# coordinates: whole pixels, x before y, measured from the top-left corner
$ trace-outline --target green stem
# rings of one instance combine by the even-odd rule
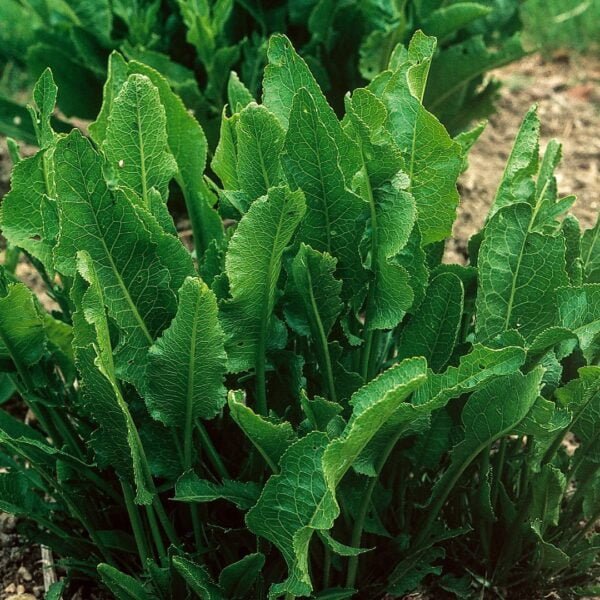
[[[376,466],[376,476],[370,479],[367,489],[363,495],[360,507],[353,528],[351,540],[351,545],[356,548],[360,547],[365,521],[371,501],[372,495],[379,477],[391,453],[406,429],[402,428],[395,435],[391,437],[383,451],[379,460]],[[355,583],[358,569],[358,556],[349,557],[346,581],[346,587],[353,588]]]
[[[198,419],[196,422],[196,426],[199,433],[203,450],[205,451],[211,463],[221,478],[222,479],[231,479],[231,477],[219,454],[214,446],[210,437],[202,422]]]
[[[306,273],[308,280],[308,289],[316,334],[315,336],[319,341],[321,347],[322,361],[321,370],[323,371],[327,386],[330,400],[337,403],[337,396],[335,388],[331,359],[328,346],[327,335],[324,328],[313,292],[313,287],[310,269],[306,268]]]
[[[377,483],[378,477],[373,477],[370,480],[358,512],[352,533],[351,542],[351,546],[356,548],[360,547],[364,525],[373,492]],[[354,588],[358,570],[358,555],[349,557],[347,572],[346,583],[346,588]]]
[[[175,531],[167,515],[159,497],[156,495],[153,500],[152,504],[162,527],[171,543],[176,547],[181,547],[181,544]]]
[[[167,553],[157,521],[155,512],[152,505],[146,505],[146,512],[151,532],[155,547],[161,562],[167,558]]]
[[[266,394],[266,360],[265,343],[260,341],[256,356],[255,365],[256,389],[256,405],[258,414],[266,416],[268,412]]]
[[[142,523],[137,506],[135,504],[133,492],[129,483],[121,481],[124,499],[137,548],[141,563],[143,568],[145,568],[149,555]]]
[[[324,543],[324,552],[323,575],[323,588],[325,589],[329,588],[330,584],[331,568],[332,556],[330,548]]]

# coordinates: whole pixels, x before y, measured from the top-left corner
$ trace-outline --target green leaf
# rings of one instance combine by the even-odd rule
[[[302,336],[310,336],[315,346],[320,369],[331,400],[336,401],[337,397],[333,376],[332,361],[329,348],[328,337],[343,307],[340,298],[342,283],[334,277],[337,260],[326,253],[321,253],[302,243],[298,252],[291,264],[291,274],[286,291],[287,301],[285,308],[286,319],[291,328]]]
[[[229,278],[232,299],[222,305],[221,319],[226,336],[226,348],[229,360],[229,369],[235,373],[253,368],[260,356],[264,356],[268,347],[281,349],[283,340],[280,334],[271,334],[277,326],[273,313],[283,252],[288,245],[305,211],[304,197],[301,191],[292,192],[286,187],[270,188],[267,196],[255,201],[248,212],[241,220],[229,244],[226,257],[226,271]]]
[[[539,389],[543,371],[539,368],[524,376],[519,372],[492,380],[473,393],[465,405],[461,416],[464,432],[463,440],[452,449],[450,456],[450,465],[435,484],[427,505],[428,517],[415,542],[417,546],[426,541],[432,525],[450,493],[466,469],[481,452],[496,440],[514,430],[525,417],[539,395]]]
[[[164,233],[152,216],[131,204],[124,194],[110,194],[102,176],[102,159],[92,148],[90,143],[76,131],[57,143],[55,154],[60,233],[55,252],[56,267],[62,273],[74,276],[77,251],[84,249],[88,252],[94,264],[109,314],[120,329],[120,342],[115,351],[115,365],[119,376],[143,388],[147,350],[175,313],[176,305],[175,291],[181,287],[185,276],[193,274],[193,266],[183,247],[170,234]]]
[[[212,581],[210,576],[204,566],[199,565],[182,556],[173,556],[172,563],[175,569],[183,578],[189,586],[198,596],[204,600],[225,600],[222,590]]]
[[[425,20],[422,25],[423,31],[428,35],[436,37],[440,42],[446,38],[454,34],[460,29],[477,19],[487,15],[493,10],[489,7],[475,2],[457,2],[456,4],[441,8],[431,13]]]
[[[341,437],[330,442],[326,434],[314,431],[290,446],[282,457],[280,463],[280,473],[269,479],[258,502],[246,515],[246,523],[253,532],[271,541],[282,553],[288,566],[289,576],[285,582],[272,586],[270,594],[273,598],[285,592],[298,596],[310,594],[312,588],[308,568],[308,549],[313,532],[329,530],[340,511],[335,498],[335,489],[354,461],[382,425],[404,404],[408,395],[425,380],[426,365],[422,359],[413,359],[402,363],[361,389],[352,399],[354,407],[353,414]]]
[[[62,580],[52,583],[49,588],[45,596],[45,600],[60,600],[63,596],[64,591],[66,587],[66,580],[62,579]]]
[[[257,553],[249,554],[240,560],[225,567],[221,572],[219,578],[219,585],[223,590],[226,598],[244,598],[251,590],[265,563],[265,558],[262,553],[258,552]]]
[[[374,548],[359,548],[348,546],[337,541],[326,531],[322,532],[319,532],[319,536],[324,542],[330,550],[339,556],[349,557],[350,556],[357,556],[369,552]]]
[[[194,472],[187,472],[177,481],[174,500],[185,502],[205,503],[220,500],[225,500],[234,504],[241,510],[248,510],[255,504],[259,497],[261,489],[260,485],[253,482],[245,482],[224,479],[220,485],[200,478]]]
[[[586,281],[590,283],[600,283],[600,216],[598,216],[596,223],[594,227],[585,231],[582,238],[581,245],[581,254]]]
[[[109,55],[107,75],[103,90],[103,100],[101,109],[96,119],[89,127],[90,134],[95,143],[100,147],[106,138],[109,115],[112,109],[114,100],[121,90],[127,79],[127,63],[120,53],[114,51]]]
[[[201,257],[214,239],[219,240],[223,237],[223,227],[217,212],[213,209],[214,199],[208,190],[203,178],[207,153],[207,143],[205,135],[200,125],[181,100],[172,90],[168,81],[154,69],[136,61],[130,61],[128,65],[129,73],[139,73],[149,78],[158,91],[166,116],[166,125],[169,149],[177,164],[176,181],[183,192],[189,217],[191,221],[198,258]]]
[[[371,251],[367,261],[374,275],[366,310],[367,330],[380,329],[392,329],[400,322],[413,303],[414,294],[410,284],[410,275],[406,268],[395,260],[407,243],[416,219],[416,209],[413,197],[403,189],[404,183],[395,182],[380,187],[372,192],[372,208],[371,217],[367,231],[367,237],[371,243]]]
[[[287,449],[296,440],[296,435],[289,422],[273,423],[253,412],[243,401],[243,392],[229,391],[228,402],[232,417],[248,438],[261,454],[272,471],[277,473],[280,459]]]
[[[138,431],[122,393],[116,375],[104,293],[96,268],[89,254],[82,250],[78,255],[78,269],[82,279],[78,279],[73,289],[72,298],[77,310],[74,316],[75,324],[74,330],[75,334],[74,345],[77,365],[80,372],[85,408],[99,426],[92,439],[92,444],[105,464],[111,464],[124,479],[134,481],[137,489],[136,501],[140,504],[151,504],[155,492],[143,451]],[[87,282],[88,288],[84,288],[83,281]]]
[[[540,124],[537,112],[537,106],[532,106],[523,120],[514,143],[493,203],[487,218],[489,221],[498,210],[516,202],[524,201],[528,202],[534,192],[534,184],[532,179],[538,170],[539,156],[539,146]]]
[[[269,188],[276,186],[281,182],[281,173],[280,158],[283,148],[285,133],[277,118],[264,107],[252,102],[245,107],[240,113],[236,128],[237,142],[237,176],[240,189],[248,195],[252,201],[268,193]]]
[[[54,81],[51,70],[48,68],[42,74],[36,83],[33,92],[33,97],[35,104],[35,108],[29,107],[39,146],[43,149],[52,145],[55,138],[55,134],[52,128],[51,118],[54,111],[57,97],[58,89]]]
[[[464,292],[462,283],[458,277],[451,273],[442,273],[432,279],[426,293],[425,298],[414,315],[402,331],[398,347],[398,359],[414,356],[425,356],[432,371],[438,372],[444,367],[450,358],[454,349],[462,319]]]
[[[570,330],[578,337],[580,346],[586,358],[591,365],[600,352],[600,284],[588,284],[583,286],[562,288],[557,291],[557,300],[560,325]]]
[[[146,76],[132,73],[127,79],[113,102],[108,118],[106,133],[102,148],[118,183],[132,189],[142,198],[143,206],[150,209],[149,191],[153,188],[157,189],[162,197],[166,198],[168,185],[176,170],[176,164],[167,144],[166,119],[165,111],[161,103],[158,90]]]
[[[539,521],[541,531],[552,525],[557,527],[560,516],[561,503],[566,485],[566,477],[560,470],[549,464],[544,464],[539,472],[535,475],[531,483],[532,494],[529,509],[528,519],[532,521]]]
[[[226,403],[226,392],[223,382],[226,366],[226,355],[224,349],[224,338],[218,319],[217,302],[213,292],[198,278],[189,278],[185,280],[179,292],[179,305],[175,317],[169,326],[149,349],[146,380],[145,397],[151,415],[166,425],[173,427],[183,427],[185,423],[194,421],[198,418],[209,419],[214,417]]]
[[[152,596],[137,579],[126,574],[107,564],[100,563],[97,568],[99,574],[102,580],[105,584],[115,596],[116,600],[151,600]]]
[[[450,235],[459,199],[456,187],[456,181],[462,168],[462,151],[460,145],[453,141],[438,120],[423,107],[421,93],[435,46],[428,38],[423,39],[422,34],[416,34],[409,47],[408,60],[393,73],[381,93],[381,97],[389,113],[388,129],[402,152],[410,182],[409,190],[415,198],[419,215],[419,225],[423,245],[444,239]],[[427,54],[423,56],[423,48],[427,48]]]
[[[426,382],[416,393],[412,403],[419,404],[428,402],[433,398],[438,398],[441,404],[446,403],[440,398],[448,399],[458,397],[465,393],[474,391],[494,377],[511,374],[515,372],[524,364],[526,356],[524,349],[514,346],[509,346],[499,349],[490,348],[477,343],[469,353],[462,356],[458,366],[450,366],[443,373],[431,375]]]
[[[275,544],[284,557],[288,566],[289,576],[284,583],[272,585],[270,597],[277,597],[285,592],[298,596],[309,595],[312,588],[308,571],[308,547],[314,530],[327,530],[331,528],[339,510],[334,498],[328,495],[322,467],[323,452],[328,442],[326,434],[314,431],[290,446],[281,459],[281,472],[268,480],[257,503],[246,515],[246,523],[250,530]]]
[[[49,273],[53,273],[53,263],[52,250],[56,243],[58,220],[55,201],[53,148],[48,148],[18,162],[14,167],[11,179],[11,189],[2,201],[0,216],[3,236],[12,244],[27,251],[41,262]]]
[[[255,101],[252,95],[241,80],[235,71],[231,71],[228,82],[227,89],[227,96],[231,112],[234,113],[239,112],[249,104]]]
[[[329,132],[323,118],[323,109],[319,108],[314,97],[304,88],[300,88],[294,97],[289,119],[289,126],[285,141],[284,168],[289,179],[305,193],[307,210],[297,237],[316,250],[328,253],[338,259],[338,270],[343,281],[346,295],[355,292],[362,277],[358,249],[361,234],[360,221],[364,214],[365,206],[360,198],[347,187],[340,163],[342,156],[349,151],[349,138],[338,144]]]
[[[569,284],[565,268],[565,243],[560,235],[542,234],[532,230],[535,212],[531,205],[520,202],[498,210],[486,225],[484,239],[478,254],[479,288],[476,304],[476,333],[479,340],[486,341],[509,329],[515,329],[529,342],[543,330],[556,324],[555,307],[555,289]]]
[[[21,379],[26,386],[31,388],[31,368],[40,360],[44,353],[46,344],[46,339],[43,322],[37,308],[35,296],[22,282],[9,285],[6,296],[0,297],[0,358],[12,360]]]

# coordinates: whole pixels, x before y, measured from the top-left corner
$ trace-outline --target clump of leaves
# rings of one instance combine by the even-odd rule
[[[220,0],[61,0],[41,1],[5,0],[0,5],[0,62],[15,63],[35,77],[50,66],[61,90],[59,105],[63,115],[93,119],[100,107],[108,54],[116,49],[130,59],[142,61],[161,72],[190,109],[195,112],[207,134],[211,148],[216,145],[219,122],[227,94],[227,79],[232,68],[254,96],[260,94],[260,75],[265,64],[268,35],[276,32],[287,33],[314,71],[337,112],[342,110],[345,91],[359,87],[387,68],[390,59],[418,28],[439,39],[439,49],[432,63],[433,76],[424,96],[425,105],[456,132],[491,110],[498,83],[482,81],[484,73],[524,56],[520,38],[519,0],[485,0],[448,3],[441,0],[390,2],[314,0],[267,2]],[[34,144],[35,136],[23,108],[0,97],[0,131]]]
[[[230,106],[211,165],[216,178],[202,178],[207,145],[202,130],[162,76],[147,66],[113,56],[102,109],[87,138],[78,131],[56,135],[49,122],[57,91],[49,71],[37,83],[32,111],[41,151],[17,163],[0,215],[4,236],[37,267],[55,303],[49,312],[7,266],[2,272],[0,303],[0,366],[36,418],[28,425],[0,411],[0,508],[24,517],[30,537],[53,548],[69,578],[100,578],[117,598],[351,598],[401,597],[424,586],[464,598],[489,592],[588,591],[598,575],[599,468],[600,346],[599,226],[582,234],[574,216],[563,217],[574,198],[559,198],[554,174],[561,148],[552,141],[539,162],[539,123],[534,108],[525,117],[484,228],[470,241],[468,266],[442,262],[444,240],[450,236],[459,198],[455,184],[480,129],[453,139],[422,102],[436,41],[420,33],[371,84],[346,95],[344,118],[336,117],[306,63],[283,35],[271,38],[260,105],[239,81],[230,87]],[[177,185],[195,212],[197,262],[180,242],[165,202]],[[578,446],[573,453],[562,442],[572,437]]]

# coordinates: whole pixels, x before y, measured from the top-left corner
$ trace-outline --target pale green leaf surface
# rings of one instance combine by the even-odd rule
[[[218,319],[217,303],[213,292],[199,278],[187,278],[179,292],[179,303],[177,312],[171,324],[154,343],[149,350],[146,381],[145,398],[151,415],[169,427],[184,427],[185,422],[194,421],[198,418],[211,419],[221,410],[226,400],[226,392],[223,382],[226,366],[226,355],[224,349],[224,338]]]
[[[132,189],[140,195],[146,208],[150,207],[149,192],[152,188],[157,189],[163,198],[166,198],[168,185],[176,170],[175,160],[168,147],[167,139],[165,110],[162,106],[158,90],[146,75],[131,74],[114,100],[109,114],[105,138],[102,147],[113,173],[119,183]]]
[[[263,106],[251,103],[239,113],[239,120],[236,127],[237,141],[237,176],[240,188],[253,200],[268,193],[269,188],[278,185],[281,181],[281,175],[280,156],[283,148],[285,133],[277,118]]]
[[[478,254],[479,288],[476,304],[476,333],[479,340],[486,341],[509,329],[515,329],[527,340],[531,341],[543,330],[556,324],[555,289],[569,284],[565,268],[565,244],[562,236],[542,234],[531,230],[535,213],[533,207],[521,202],[499,209],[486,226],[484,239]]]
[[[581,253],[586,281],[590,283],[600,283],[600,216],[599,216],[594,227],[585,231],[582,237],[581,246],[582,251]]]

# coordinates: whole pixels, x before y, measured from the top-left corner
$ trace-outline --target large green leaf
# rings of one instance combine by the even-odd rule
[[[285,141],[284,167],[289,180],[304,191],[308,209],[299,231],[299,239],[319,251],[325,251],[338,259],[338,269],[344,283],[346,295],[356,292],[361,279],[361,268],[358,250],[361,234],[360,220],[365,216],[365,206],[361,198],[347,187],[340,163],[341,157],[351,151],[349,138],[342,140],[343,133],[340,125],[336,122],[341,135],[338,144],[328,130],[322,115],[327,115],[324,109],[320,108],[314,98],[306,88],[300,88],[294,97],[289,118],[289,126]]]
[[[62,273],[73,275],[76,271],[76,254],[80,249],[88,252],[95,267],[109,314],[115,321],[120,331],[120,343],[116,349],[115,364],[120,376],[143,387],[147,351],[154,339],[168,323],[176,308],[176,291],[181,285],[185,276],[194,273],[191,261],[185,250],[171,235],[164,233],[152,215],[132,204],[124,194],[111,194],[102,176],[102,159],[80,133],[76,131],[58,142],[55,150],[57,199],[59,212],[60,231],[58,244],[55,248],[56,267]]]
[[[78,255],[78,271],[81,277],[74,286],[72,296],[76,307],[74,348],[80,373],[86,411],[99,426],[91,441],[102,462],[113,467],[122,478],[134,482],[137,490],[136,501],[141,504],[150,504],[155,493],[138,432],[118,382],[113,357],[113,351],[105,305],[104,291],[95,266],[89,254],[83,250]]]
[[[336,488],[356,458],[384,423],[403,406],[407,406],[412,418],[411,405],[405,404],[406,398],[426,379],[426,365],[422,359],[412,359],[399,364],[360,390],[352,399],[354,408],[352,417],[340,438],[329,442],[327,434],[312,432],[288,448],[280,462],[280,473],[271,477],[265,486],[258,502],[247,515],[246,522],[252,531],[274,543],[283,555],[288,566],[289,574],[285,582],[272,586],[270,593],[272,597],[287,593],[298,596],[311,594],[312,586],[308,570],[308,549],[313,531],[329,531],[340,511],[334,496]]]
[[[476,329],[478,339],[486,341],[510,329],[515,329],[529,341],[546,328],[556,324],[556,289],[569,283],[565,268],[565,242],[559,234],[544,234],[532,230],[535,214],[534,208],[529,204],[521,202],[499,209],[488,223],[484,231],[485,236],[478,255],[479,287],[476,305],[477,312]]]
[[[199,278],[187,278],[179,292],[179,304],[177,313],[171,324],[155,342],[149,350],[145,395],[146,401],[151,415],[168,426],[180,427],[199,418],[209,419],[215,416],[225,404],[226,391],[223,382],[226,366],[223,334],[218,320],[216,299],[213,292]]]
[[[423,244],[428,244],[449,237],[459,199],[455,184],[462,167],[462,151],[460,145],[452,140],[444,128],[435,117],[422,106],[422,91],[435,47],[430,38],[417,33],[409,46],[407,59],[386,81],[380,94],[389,114],[388,128],[402,152],[410,182],[409,190],[414,196],[419,214],[419,223]],[[375,79],[371,88],[375,91],[381,84]]]
[[[226,259],[226,269],[229,279],[232,299],[223,304],[221,317],[226,337],[226,347],[231,371],[236,372],[251,369],[266,351],[268,347],[282,348],[284,341],[280,327],[273,314],[283,252],[288,245],[305,211],[304,197],[301,191],[293,192],[283,186],[270,189],[268,195],[254,202],[248,212],[241,221],[229,244]]]

